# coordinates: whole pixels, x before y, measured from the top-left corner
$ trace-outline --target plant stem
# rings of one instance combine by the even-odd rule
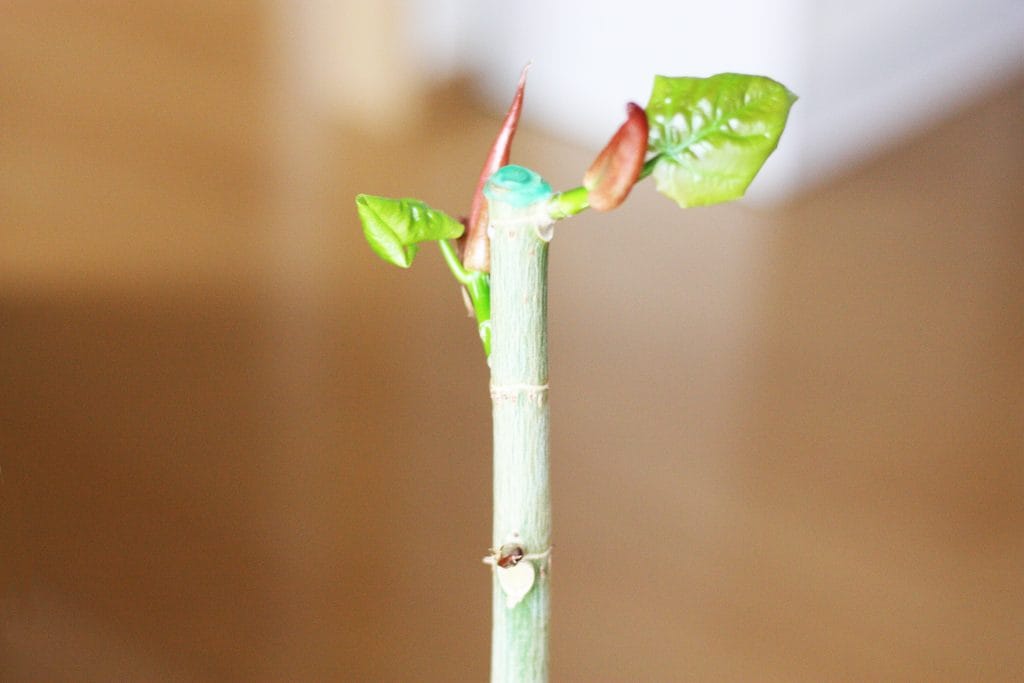
[[[651,174],[660,158],[661,158],[661,154],[655,154],[645,162],[637,179],[637,183]]]
[[[512,607],[499,581],[499,573],[510,570],[494,567],[491,683],[530,683],[547,681],[551,518],[549,479],[548,372],[546,314],[548,244],[541,236],[550,222],[546,212],[551,189],[537,174],[518,166],[505,166],[493,175],[484,191],[489,203],[491,230],[491,262],[493,350],[490,357],[494,447],[494,495],[493,548],[513,542],[521,546],[526,557],[519,562],[532,565],[536,578],[523,598]]]
[[[549,205],[549,211],[552,218],[557,220],[575,215],[581,212],[589,207],[588,198],[588,190],[584,187],[580,186],[566,191],[555,194],[551,199]]]
[[[485,354],[489,355],[491,351],[490,296],[489,277],[487,273],[479,271],[465,269],[459,260],[454,248],[448,240],[441,239],[438,243],[445,261],[456,280],[465,287],[474,311],[478,327],[478,333],[484,346]]]

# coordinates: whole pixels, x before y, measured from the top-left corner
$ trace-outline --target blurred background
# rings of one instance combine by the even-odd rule
[[[352,203],[356,192],[417,197],[457,215],[466,211],[478,172],[523,63],[534,60],[512,161],[537,169],[557,188],[572,187],[623,116],[627,98],[645,103],[653,74],[702,75],[731,70],[770,74],[801,95],[779,149],[742,203],[681,211],[645,182],[617,212],[583,215],[558,226],[551,253],[551,386],[555,553],[552,677],[554,681],[1014,681],[1024,673],[1024,4],[1011,0],[725,3],[506,3],[441,1],[3,2],[0,9],[0,680],[474,681],[488,676],[490,579],[480,561],[491,539],[488,370],[454,282],[429,248],[408,272],[385,265],[366,248]]]

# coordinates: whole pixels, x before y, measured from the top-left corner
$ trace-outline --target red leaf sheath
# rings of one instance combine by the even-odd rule
[[[527,72],[530,66],[528,63],[522,70],[513,100],[481,171],[472,201],[464,235],[461,240],[463,266],[468,269],[489,272],[489,243],[486,232],[488,224],[487,205],[482,191],[490,176],[509,161],[512,140],[517,128],[522,108]]]
[[[591,207],[600,211],[606,211],[617,207],[625,200],[636,181],[642,169],[648,146],[648,123],[644,109],[633,102],[627,104],[627,120],[618,130],[595,160],[584,176],[583,185],[588,189],[588,202]]]

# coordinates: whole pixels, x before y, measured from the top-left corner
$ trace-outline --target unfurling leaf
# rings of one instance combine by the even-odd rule
[[[528,63],[522,70],[512,102],[481,171],[472,201],[465,234],[460,243],[463,265],[466,269],[489,272],[489,241],[486,233],[488,223],[487,204],[483,194],[483,189],[490,176],[500,168],[508,164],[512,140],[516,131],[522,109],[527,72],[530,66]]]
[[[796,98],[785,86],[767,77],[725,73],[706,78],[657,76],[646,112],[650,127],[649,150],[658,156],[653,173],[658,191],[673,199],[682,207],[705,205],[728,201],[741,197],[767,158],[776,147],[786,123],[789,111]]]
[[[648,146],[648,122],[644,110],[637,104],[630,102],[627,106],[627,119],[618,130],[595,160],[584,176],[583,185],[588,191],[588,202],[591,207],[600,211],[606,211],[617,207],[625,200],[636,181],[642,169]]]
[[[420,242],[456,238],[462,234],[464,228],[459,221],[415,199],[395,199],[363,194],[356,197],[357,210],[363,225],[364,234],[372,249],[384,260],[400,267],[407,268],[412,264]]]

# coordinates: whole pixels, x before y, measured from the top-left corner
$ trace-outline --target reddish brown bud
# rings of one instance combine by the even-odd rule
[[[512,567],[518,564],[525,556],[525,550],[522,546],[513,543],[503,545],[499,548],[496,554],[497,556],[495,561],[498,566],[504,568]]]
[[[460,241],[463,266],[468,269],[489,272],[489,244],[486,232],[488,220],[487,205],[483,193],[483,188],[490,176],[500,168],[508,164],[512,140],[517,128],[522,108],[528,65],[523,68],[512,102],[479,176],[478,182],[472,201],[466,231]]]
[[[638,178],[643,166],[648,144],[648,124],[646,115],[642,107],[632,102],[627,104],[627,120],[618,130],[595,160],[584,176],[583,185],[588,191],[588,202],[591,207],[600,211],[606,211],[617,207],[625,200]]]

